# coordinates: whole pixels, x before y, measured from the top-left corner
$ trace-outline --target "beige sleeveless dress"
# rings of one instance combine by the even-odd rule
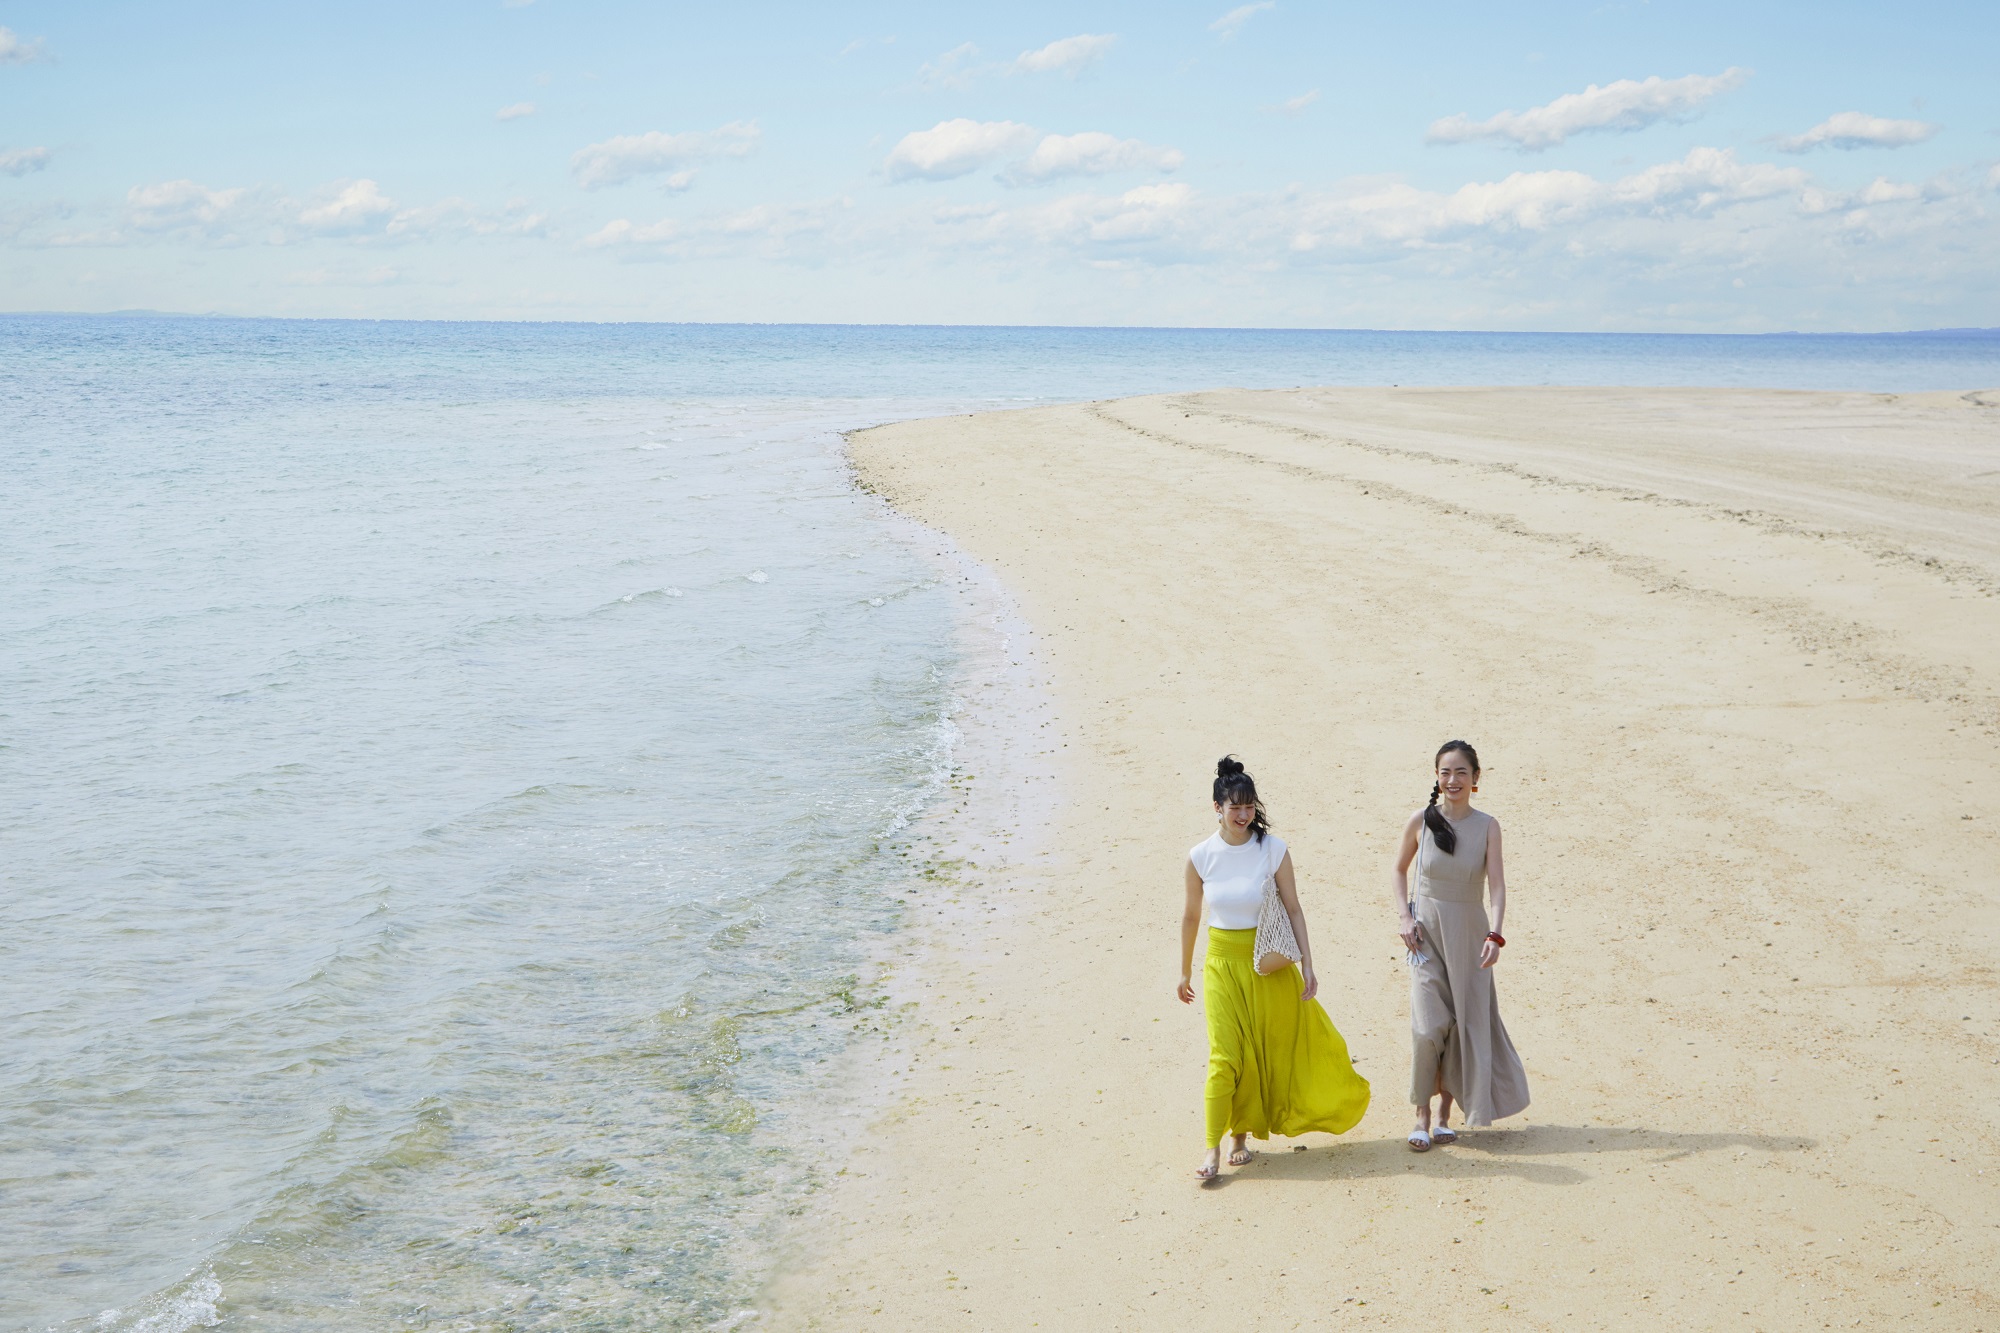
[[[1461,1105],[1467,1125],[1482,1126],[1524,1110],[1530,1102],[1525,1071],[1497,1011],[1493,970],[1478,967],[1479,949],[1490,927],[1485,907],[1487,837],[1494,820],[1476,809],[1452,825],[1457,834],[1455,854],[1445,855],[1426,826],[1420,826],[1412,911],[1422,930],[1427,961],[1412,968],[1412,1104],[1424,1104],[1436,1092],[1441,1071],[1443,1088]]]

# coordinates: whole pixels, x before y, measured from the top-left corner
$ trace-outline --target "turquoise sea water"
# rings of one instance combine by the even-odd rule
[[[773,1224],[811,1183],[813,1102],[868,998],[855,990],[872,942],[898,926],[894,831],[931,801],[949,764],[959,605],[911,535],[847,482],[838,431],[890,418],[1176,389],[1328,383],[1678,383],[1898,390],[2000,386],[2000,335],[1757,338],[1130,330],[397,324],[0,316],[0,887],[0,1329],[656,1329],[728,1322],[757,1289]]]

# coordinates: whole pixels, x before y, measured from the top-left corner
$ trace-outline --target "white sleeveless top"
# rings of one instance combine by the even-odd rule
[[[1230,846],[1217,832],[1190,850],[1189,859],[1203,882],[1210,929],[1243,930],[1257,928],[1265,885],[1283,861],[1287,848],[1283,840],[1269,833],[1260,841],[1254,835],[1241,846]]]

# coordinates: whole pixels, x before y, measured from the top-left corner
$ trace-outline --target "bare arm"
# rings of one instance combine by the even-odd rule
[[[1414,952],[1422,947],[1422,932],[1412,913],[1409,901],[1408,873],[1419,846],[1423,816],[1420,810],[1406,822],[1392,868],[1392,903],[1397,915],[1397,930],[1407,949]]]
[[[1312,955],[1304,916],[1296,892],[1294,871],[1288,849],[1273,876],[1280,900],[1290,920],[1295,940],[1300,949],[1304,988],[1301,998],[1306,1001],[1315,997],[1317,989],[1317,981],[1312,962]]]
[[[1502,849],[1501,828],[1496,820],[1490,824],[1486,846],[1486,871],[1491,912],[1492,932],[1504,936],[1504,921],[1506,905],[1506,893]],[[1490,939],[1482,942],[1480,957],[1480,967],[1489,968],[1496,964],[1501,948]]]
[[[1184,877],[1186,894],[1181,929],[1181,959],[1180,978],[1176,990],[1179,999],[1184,1003],[1191,1003],[1195,995],[1190,981],[1194,947],[1200,927],[1203,896],[1203,881],[1191,861],[1186,864]]]

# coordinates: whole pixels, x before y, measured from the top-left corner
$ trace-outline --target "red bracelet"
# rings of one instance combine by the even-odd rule
[[[1505,938],[1496,932],[1488,932],[1484,938],[1493,942],[1500,947],[1505,947],[1506,943]]]

